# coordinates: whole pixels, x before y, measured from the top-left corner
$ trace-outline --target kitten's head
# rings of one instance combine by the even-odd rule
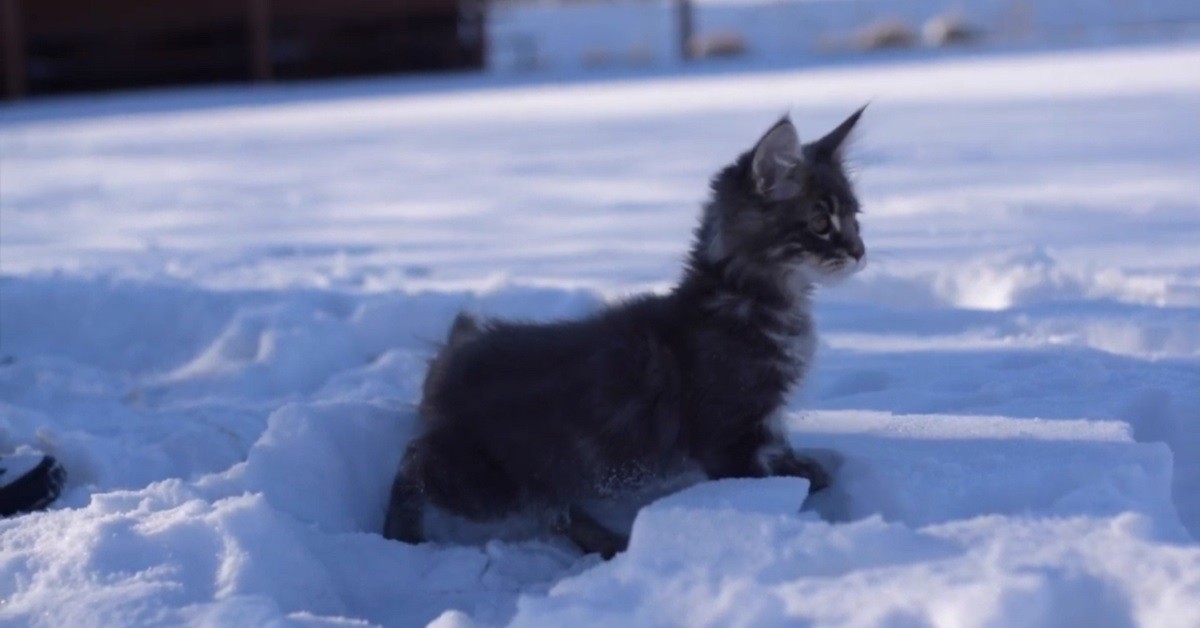
[[[864,109],[859,109],[831,132],[812,143],[802,144],[792,123],[786,116],[769,129],[753,148],[713,178],[713,198],[706,208],[694,254],[712,264],[727,263],[737,268],[767,273],[804,284],[835,282],[852,274],[864,264],[865,249],[858,224],[859,204],[843,168],[843,146]]]

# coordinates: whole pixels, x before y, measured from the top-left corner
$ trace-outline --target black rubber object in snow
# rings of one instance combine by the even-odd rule
[[[66,479],[65,469],[51,456],[39,453],[18,453],[0,457],[0,518],[44,509],[59,496]]]

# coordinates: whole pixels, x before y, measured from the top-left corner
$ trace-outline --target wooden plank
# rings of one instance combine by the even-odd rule
[[[17,99],[25,96],[27,83],[25,49],[19,0],[0,0],[0,31],[3,41],[3,57],[4,93],[6,98]]]
[[[260,82],[270,81],[273,76],[273,65],[271,57],[271,34],[272,8],[269,0],[248,0],[250,41],[250,75],[252,80]]]
[[[24,4],[27,37],[31,39],[34,34],[67,33],[81,31],[125,30],[138,32],[148,30],[169,30],[201,26],[216,22],[241,20],[245,12],[246,0],[205,0],[201,2],[173,2],[161,0],[34,0]]]
[[[168,0],[35,0],[24,3],[27,33],[51,33],[115,29],[135,31],[185,28],[223,21],[244,19],[250,0],[206,0],[199,2],[172,2]],[[271,19],[290,18],[338,19],[379,19],[425,13],[436,13],[456,10],[457,0],[284,0],[268,2]]]
[[[458,0],[287,0],[275,6],[275,17],[291,18],[340,19],[352,18],[359,19],[382,19],[413,14],[456,12]]]

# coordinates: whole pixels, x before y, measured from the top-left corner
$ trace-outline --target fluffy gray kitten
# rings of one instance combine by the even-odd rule
[[[406,542],[423,541],[422,516],[429,506],[472,520],[489,521],[520,512],[540,512],[584,550],[609,556],[625,547],[624,531],[608,530],[582,505],[619,496],[689,467],[712,479],[782,475],[808,478],[815,492],[832,481],[821,465],[792,451],[779,422],[788,393],[804,379],[816,345],[810,302],[814,285],[843,279],[860,268],[865,252],[858,221],[859,205],[842,165],[845,140],[863,112],[861,108],[823,138],[804,145],[787,116],[771,127],[754,147],[715,175],[681,282],[668,294],[643,296],[612,306],[582,320],[539,324],[457,317],[445,345],[431,362],[419,407],[420,432],[409,445],[392,489],[383,535]]]

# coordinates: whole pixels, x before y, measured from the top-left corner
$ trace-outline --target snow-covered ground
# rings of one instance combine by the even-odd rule
[[[31,445],[55,453],[71,472],[68,489],[54,511],[0,521],[0,623],[19,625],[473,625],[735,625],[1150,626],[1200,626],[1200,180],[1200,45],[915,61],[888,65],[521,85],[485,77],[182,92],[23,104],[0,110],[0,449]],[[871,99],[855,154],[871,266],[852,282],[818,295],[822,340],[815,377],[790,405],[793,442],[843,459],[833,489],[804,503],[804,481],[784,479],[704,484],[655,504],[638,516],[630,551],[605,565],[554,539],[411,547],[379,537],[388,483],[410,431],[424,360],[458,308],[536,319],[577,315],[635,290],[662,289],[674,279],[708,177],[789,108],[802,132],[817,134]]]

